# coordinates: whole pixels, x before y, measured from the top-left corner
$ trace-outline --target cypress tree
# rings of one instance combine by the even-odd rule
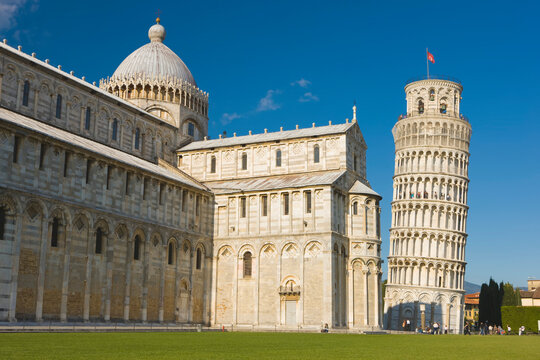
[[[496,312],[496,324],[502,326],[502,321],[501,308],[504,296],[505,291],[503,281],[499,284],[497,301]]]
[[[487,283],[482,283],[481,288],[479,299],[479,321],[484,323],[488,321],[489,321],[489,289]]]

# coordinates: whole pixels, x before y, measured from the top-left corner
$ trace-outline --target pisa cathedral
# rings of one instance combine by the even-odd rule
[[[385,297],[385,325],[387,329],[402,329],[403,323],[409,321],[413,329],[431,327],[436,322],[453,333],[463,333],[465,256],[468,182],[469,148],[471,129],[469,122],[460,112],[462,86],[458,81],[441,78],[425,79],[409,82],[405,87],[407,106],[407,112],[399,117],[393,129],[395,148],[395,168],[388,264],[388,281]]]
[[[208,94],[200,89],[183,61],[164,44],[165,30],[158,22],[149,29],[149,42],[124,59],[112,76],[94,85],[21,50],[0,43],[0,321],[125,321],[247,326],[253,328],[319,328],[326,323],[332,328],[367,329],[382,328],[381,253],[379,210],[380,197],[370,186],[366,176],[366,145],[355,116],[346,123],[306,128],[214,139],[208,139]],[[465,142],[453,143],[453,154],[463,154]],[[447,261],[449,266],[461,265],[461,257]],[[408,230],[393,228],[396,239]]]

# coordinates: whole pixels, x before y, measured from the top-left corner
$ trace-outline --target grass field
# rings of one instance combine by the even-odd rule
[[[421,335],[371,335],[272,333],[237,333],[66,333],[0,334],[0,359],[192,359],[401,359],[493,359],[540,359],[540,336],[466,336],[444,335],[439,336]]]

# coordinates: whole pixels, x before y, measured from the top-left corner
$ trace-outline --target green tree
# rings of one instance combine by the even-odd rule
[[[487,284],[483,283],[481,286],[481,289],[479,299],[479,321],[483,323],[488,322],[489,320],[490,313],[489,306],[489,288]]]
[[[497,284],[491,277],[489,283],[489,284],[482,284],[479,301],[479,321],[483,322],[487,322],[494,325],[502,325],[501,318],[501,308],[500,310],[504,295],[504,283]]]
[[[503,285],[504,289],[504,295],[502,303],[502,306],[520,306],[521,304],[521,299],[519,291],[519,289],[514,287],[513,285],[507,282]]]

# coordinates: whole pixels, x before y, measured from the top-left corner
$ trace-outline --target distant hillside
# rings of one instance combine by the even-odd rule
[[[466,294],[477,293],[475,292],[480,292],[481,288],[481,286],[476,284],[465,281],[464,284],[464,289],[466,293]]]

